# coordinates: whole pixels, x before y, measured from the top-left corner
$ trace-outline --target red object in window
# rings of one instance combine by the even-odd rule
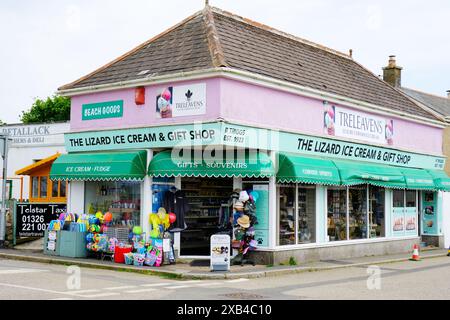
[[[135,101],[136,105],[144,105],[145,103],[145,87],[139,87],[135,89]]]

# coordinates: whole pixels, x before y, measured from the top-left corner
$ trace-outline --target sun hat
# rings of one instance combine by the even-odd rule
[[[239,200],[243,202],[245,202],[249,200],[249,196],[247,192],[247,191],[244,190],[240,192],[239,196]]]
[[[237,222],[241,227],[245,228],[249,228],[250,226],[250,220],[249,216],[245,215],[244,215],[238,219]]]
[[[244,209],[244,205],[242,201],[237,201],[234,205],[234,209],[237,211],[243,211]]]

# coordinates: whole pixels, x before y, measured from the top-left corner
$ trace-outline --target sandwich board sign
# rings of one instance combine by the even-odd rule
[[[217,234],[211,236],[210,249],[211,249],[210,256],[210,265],[211,271],[230,271],[230,253],[231,249],[230,244],[231,240],[229,235]]]

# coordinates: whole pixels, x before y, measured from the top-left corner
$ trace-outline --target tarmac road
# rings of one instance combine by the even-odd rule
[[[8,260],[0,260],[0,300],[19,299],[71,300],[114,299],[125,300],[129,299],[214,300],[241,299],[245,300],[284,299],[450,299],[450,257],[438,257],[417,262],[409,261],[381,265],[369,269],[364,266],[324,271],[302,273],[275,277],[252,279],[218,280],[176,280],[132,273],[84,268],[71,270],[64,266]]]

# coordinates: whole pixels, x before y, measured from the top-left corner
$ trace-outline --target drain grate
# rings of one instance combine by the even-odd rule
[[[238,292],[236,293],[224,294],[220,296],[224,296],[228,298],[235,299],[250,300],[265,299],[266,297],[260,295],[248,293],[246,292]]]

